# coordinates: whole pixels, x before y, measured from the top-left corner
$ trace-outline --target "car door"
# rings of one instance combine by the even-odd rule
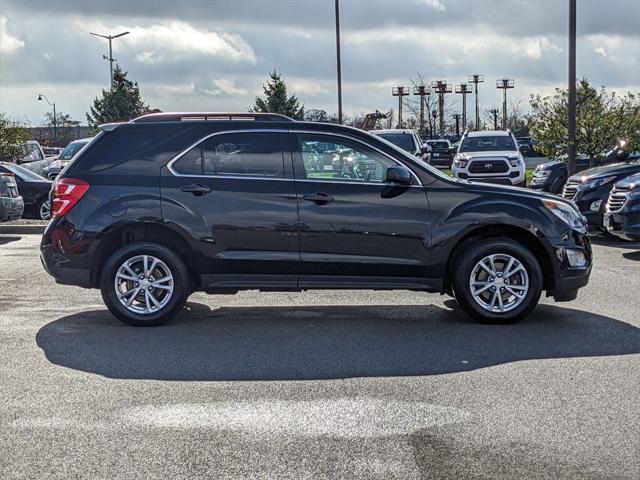
[[[343,286],[362,288],[383,284],[387,287],[421,288],[428,282],[430,258],[429,246],[430,232],[428,199],[416,175],[412,186],[401,186],[385,182],[387,168],[398,165],[398,161],[356,138],[335,134],[295,132],[291,137],[300,221],[301,288],[327,288]],[[310,167],[311,159],[306,156],[306,143],[327,143],[335,153],[331,170],[316,171]]]
[[[286,165],[284,160],[282,131],[237,131],[212,134],[181,154],[164,168],[161,177],[161,188],[163,220],[195,238],[197,243],[196,262],[201,274],[204,288],[260,288],[265,287],[296,288],[299,264],[298,216],[295,190],[289,152]]]

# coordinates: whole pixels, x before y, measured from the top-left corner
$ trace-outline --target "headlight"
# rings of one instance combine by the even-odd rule
[[[534,173],[535,176],[545,178],[550,176],[551,174],[551,170],[535,170]]]
[[[466,168],[467,164],[469,163],[468,158],[463,155],[460,155],[455,157],[454,162],[455,166],[459,167],[460,168]]]
[[[587,233],[586,223],[583,216],[572,206],[563,202],[545,199],[546,200],[542,200],[544,206],[571,228],[582,233]]]
[[[607,177],[593,180],[583,183],[582,182],[581,188],[589,190],[593,190],[599,188],[599,187],[608,183],[616,179],[616,176],[609,176],[611,177]]]

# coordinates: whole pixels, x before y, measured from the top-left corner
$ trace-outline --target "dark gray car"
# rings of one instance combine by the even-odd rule
[[[24,209],[24,203],[22,198],[19,194],[16,182],[13,175],[4,173],[0,173],[0,222],[18,219],[22,217]]]

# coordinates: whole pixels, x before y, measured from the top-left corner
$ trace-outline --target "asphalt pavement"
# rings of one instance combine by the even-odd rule
[[[167,479],[220,478],[291,479],[638,479],[640,474],[640,249],[629,244],[605,238],[595,238],[595,266],[590,283],[573,302],[557,304],[546,298],[529,318],[513,326],[481,326],[468,319],[450,298],[433,294],[398,291],[274,293],[245,292],[230,296],[192,295],[187,309],[165,327],[139,329],[128,327],[108,314],[97,291],[56,285],[39,264],[37,235],[0,235],[0,479],[54,478]]]

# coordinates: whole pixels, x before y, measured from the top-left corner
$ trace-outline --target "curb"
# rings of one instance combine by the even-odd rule
[[[0,234],[26,235],[30,234],[37,235],[43,235],[46,225],[0,225]]]

